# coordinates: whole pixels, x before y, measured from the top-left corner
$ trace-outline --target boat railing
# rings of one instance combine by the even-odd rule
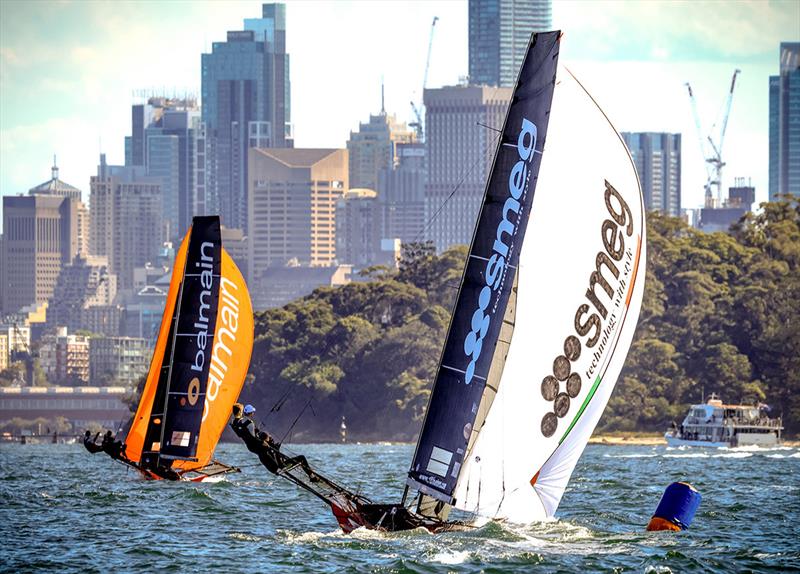
[[[725,417],[721,419],[714,417],[704,419],[689,416],[686,420],[685,424],[694,426],[699,425],[716,425],[720,424],[724,426],[732,425],[737,426],[763,427],[770,428],[782,428],[782,420],[780,417],[772,419],[764,417],[757,419],[749,419],[741,417]]]

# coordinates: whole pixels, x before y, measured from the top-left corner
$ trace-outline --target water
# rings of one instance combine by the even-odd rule
[[[91,457],[80,445],[2,445],[0,451],[0,571],[90,572],[162,570],[252,572],[398,572],[421,573],[472,572],[773,572],[800,571],[800,448],[722,450],[590,445],[579,463],[559,511],[559,519],[524,527],[490,523],[473,531],[432,535],[419,531],[389,534],[361,530],[346,536],[339,531],[327,506],[291,485],[268,474],[240,444],[222,445],[217,458],[243,467],[243,472],[214,485],[146,481],[100,454]],[[313,466],[378,501],[396,501],[400,498],[402,478],[412,454],[412,445],[309,445],[293,449],[306,454]],[[691,531],[679,533],[648,533],[643,530],[668,483],[682,479],[691,481],[704,496]]]

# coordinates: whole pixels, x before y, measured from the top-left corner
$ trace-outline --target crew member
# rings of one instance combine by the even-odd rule
[[[259,430],[252,418],[256,411],[252,405],[248,404],[243,407],[237,403],[233,408],[234,419],[231,423],[232,430],[242,439],[249,451],[257,454],[261,463],[270,473],[277,474],[281,471],[300,465],[313,483],[319,479],[316,474],[311,470],[305,457],[301,455],[294,457],[290,457],[280,452],[280,444],[269,433]]]
[[[99,432],[95,434],[94,439],[91,438],[91,431],[86,430],[83,441],[85,447],[90,453],[94,454],[103,450],[102,445],[98,445],[96,442],[99,436]]]
[[[115,440],[111,430],[108,430],[103,437],[101,445],[102,450],[106,452],[110,456],[115,459],[122,459],[125,447],[121,441]]]

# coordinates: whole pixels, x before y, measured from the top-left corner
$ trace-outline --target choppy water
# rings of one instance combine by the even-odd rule
[[[0,571],[110,572],[150,570],[252,572],[582,572],[800,572],[800,450],[795,448],[721,450],[589,445],[561,504],[559,519],[522,528],[490,523],[473,531],[431,535],[420,531],[392,534],[358,531],[350,535],[341,534],[327,506],[291,485],[268,474],[240,444],[221,445],[217,458],[243,467],[243,472],[217,484],[148,482],[102,455],[90,456],[81,445],[0,445]],[[413,450],[410,445],[313,445],[294,448],[325,473],[379,501],[398,501],[405,471]],[[666,485],[675,480],[690,480],[704,497],[691,531],[679,533],[647,533],[643,530]]]

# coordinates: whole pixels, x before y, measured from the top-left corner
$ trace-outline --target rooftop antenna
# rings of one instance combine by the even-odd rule
[[[385,116],[385,105],[384,82],[384,78],[382,74],[381,79],[381,114]]]
[[[56,158],[56,154],[54,152],[53,160],[52,173],[52,179],[57,181],[58,177],[58,170]]]

